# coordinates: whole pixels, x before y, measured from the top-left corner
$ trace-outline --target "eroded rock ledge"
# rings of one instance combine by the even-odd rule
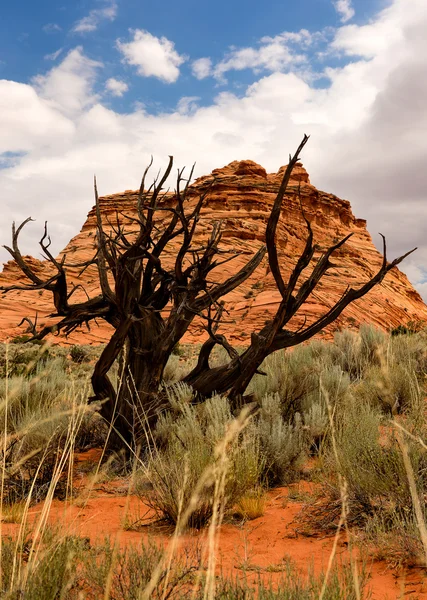
[[[303,164],[299,163],[293,172],[284,203],[277,233],[277,241],[283,273],[287,276],[301,252],[305,241],[306,230],[300,207],[300,199],[306,216],[311,222],[319,250],[351,232],[355,235],[335,255],[336,268],[328,273],[315,293],[291,325],[297,329],[306,318],[308,323],[330,307],[348,285],[357,286],[367,280],[380,267],[381,259],[366,228],[366,221],[354,218],[349,201],[318,190],[311,183]],[[222,267],[217,277],[223,280],[242,266],[264,241],[266,223],[285,168],[281,167],[277,173],[268,174],[263,167],[250,160],[233,162],[197,180],[189,188],[189,205],[195,203],[202,191],[212,184],[202,213],[194,243],[198,245],[208,234],[214,221],[223,221],[222,249],[240,253],[235,259]],[[413,320],[427,320],[427,308],[404,274],[396,268],[387,275],[383,283],[349,307],[324,335],[329,336],[334,329],[346,327],[355,328],[362,323],[372,323],[385,329]],[[265,259],[253,276],[240,287],[225,298],[229,316],[222,330],[234,343],[243,344],[247,342],[251,331],[260,329],[276,308],[280,298]],[[4,341],[22,332],[17,325],[24,315],[34,317],[37,311],[40,326],[46,321],[53,308],[48,292],[15,291],[0,297],[0,340]],[[67,252],[67,262],[80,263],[94,255],[95,244],[95,212],[92,208],[80,232],[69,243],[62,253]],[[102,197],[100,203],[104,223],[114,222],[123,215],[135,216],[137,191],[129,191]],[[51,340],[65,343],[99,343],[105,341],[110,333],[108,324],[100,323],[99,327],[93,326],[90,331],[75,332],[68,340],[62,338]],[[78,269],[69,269],[69,281],[74,284],[81,283],[90,296],[97,294],[97,275],[95,267],[90,267],[78,278]],[[15,263],[9,261],[0,275],[0,286],[19,282],[26,283]],[[200,342],[206,337],[201,320],[195,322],[183,341]],[[41,273],[49,274],[51,266],[31,257],[32,266]],[[166,263],[172,262],[178,245],[177,240],[167,247]],[[86,297],[80,289],[74,296],[76,302]],[[164,202],[172,202],[172,194]]]

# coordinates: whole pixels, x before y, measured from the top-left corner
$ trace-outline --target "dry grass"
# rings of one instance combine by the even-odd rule
[[[0,520],[5,523],[21,523],[26,511],[26,501],[21,501],[8,505],[2,505],[2,511],[0,516]]]
[[[267,496],[265,491],[262,487],[258,487],[253,490],[250,490],[240,498],[235,507],[235,514],[245,520],[253,520],[264,515],[267,501]]]

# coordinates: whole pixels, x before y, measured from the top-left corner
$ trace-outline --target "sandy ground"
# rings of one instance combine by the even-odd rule
[[[290,559],[303,576],[312,568],[316,574],[326,569],[333,544],[333,537],[306,537],[298,533],[298,515],[303,508],[301,498],[307,490],[308,483],[302,482],[296,486],[276,488],[269,492],[264,516],[245,522],[224,523],[220,529],[218,568],[224,575],[235,577],[263,577],[275,579],[280,578],[280,573],[272,573]],[[96,485],[85,499],[83,494],[76,500],[69,502],[54,500],[52,504],[49,519],[52,524],[60,524],[62,531],[90,538],[91,543],[101,542],[108,536],[122,547],[131,545],[137,546],[153,537],[166,546],[170,542],[173,532],[170,527],[154,523],[154,513],[135,496],[128,494],[126,481],[116,480]],[[369,575],[369,586],[374,600],[405,598],[427,599],[427,572],[423,569],[394,570],[382,562],[373,561],[367,564]],[[197,544],[203,547],[206,543],[206,531],[191,530],[179,539],[182,548]],[[97,458],[96,450],[76,456],[76,480],[80,479],[82,491],[88,481],[78,467]],[[338,543],[337,564],[342,564],[349,560],[348,542],[343,534]],[[136,530],[125,530],[124,524],[136,522],[142,518],[145,524]],[[3,524],[3,534],[14,534],[19,525]],[[42,509],[42,504],[31,508],[31,519],[36,520]]]

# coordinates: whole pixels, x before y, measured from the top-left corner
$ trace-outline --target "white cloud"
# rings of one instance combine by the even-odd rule
[[[0,185],[3,201],[0,241],[6,244],[10,237],[9,222],[31,215],[40,221],[29,228],[25,251],[37,252],[37,242],[44,219],[49,218],[56,250],[60,250],[79,229],[93,203],[91,178],[96,171],[101,193],[113,193],[138,186],[141,170],[152,152],[156,167],[164,166],[170,153],[174,155],[177,166],[190,165],[197,159],[196,175],[202,175],[233,160],[251,158],[273,172],[286,162],[288,153],[295,149],[305,131],[312,136],[302,158],[316,186],[351,201],[356,216],[368,219],[368,227],[378,244],[377,231],[387,235],[390,258],[418,244],[419,250],[403,265],[422,292],[426,290],[424,273],[427,262],[426,222],[427,154],[427,81],[425,77],[427,66],[427,6],[424,0],[406,0],[395,1],[366,25],[339,28],[333,47],[350,57],[345,66],[327,69],[328,86],[319,87],[302,78],[299,72],[266,72],[239,97],[225,90],[208,106],[197,106],[195,98],[185,97],[170,114],[151,115],[140,105],[126,114],[119,114],[101,105],[92,85],[100,66],[86,57],[81,49],[74,50],[55,68],[29,85],[0,80]],[[386,38],[374,45],[375,34]]]
[[[367,59],[371,59],[383,54],[384,59],[388,48],[393,44],[398,44],[402,42],[404,38],[404,32],[401,26],[393,19],[386,18],[386,11],[383,18],[373,23],[364,26],[348,25],[339,29],[335,38],[331,45],[331,49],[341,52],[345,55],[350,57],[357,56],[363,57]]]
[[[58,50],[52,53],[48,54],[47,53],[44,57],[45,60],[50,60],[55,61],[63,51],[63,48],[59,48]]]
[[[96,75],[96,70],[102,66],[101,63],[91,60],[84,55],[81,47],[77,47],[69,53],[60,64],[52,69],[45,75],[39,75],[33,79],[33,84],[40,97],[48,100],[50,104],[66,115],[70,115],[79,113],[96,100],[96,95],[92,94],[92,90]]]
[[[177,113],[184,115],[194,113],[198,110],[198,106],[197,102],[201,99],[197,96],[183,96],[179,101],[177,105]]]
[[[104,7],[91,10],[89,14],[76,22],[72,29],[72,33],[88,33],[96,30],[102,21],[114,21],[117,14],[117,5],[115,1],[111,1],[104,6]]]
[[[43,26],[43,28],[42,28],[45,33],[58,33],[62,31],[62,29],[58,24],[54,23],[48,23]]]
[[[129,87],[127,83],[123,81],[113,78],[109,78],[106,82],[105,86],[106,90],[110,92],[113,96],[118,97],[123,97],[124,93],[128,91]]]
[[[313,40],[313,36],[306,30],[302,30],[298,32],[285,32],[274,37],[265,37],[261,38],[259,47],[234,48],[227,54],[225,58],[216,65],[214,69],[214,76],[223,82],[225,73],[235,70],[253,69],[256,73],[265,70],[272,72],[281,71],[289,68],[295,65],[300,65],[307,62],[308,59],[305,51],[311,44]]]
[[[205,57],[193,61],[191,66],[193,75],[199,80],[204,79],[211,75],[212,71],[212,59]]]
[[[38,95],[32,86],[7,80],[0,80],[0,155],[4,153],[20,153],[35,152],[46,144],[54,146],[62,139],[72,135],[74,128],[74,124],[60,114],[42,98]]]
[[[124,42],[117,40],[116,46],[122,54],[124,62],[137,67],[137,71],[138,75],[145,77],[153,76],[167,83],[173,83],[178,79],[180,72],[179,67],[188,59],[184,56],[179,54],[175,49],[174,43],[165,37],[158,38],[143,29],[130,30],[134,38],[129,42]]]
[[[341,18],[341,22],[345,23],[351,19],[352,19],[355,14],[355,11],[352,4],[352,0],[334,0],[333,4],[336,10]]]

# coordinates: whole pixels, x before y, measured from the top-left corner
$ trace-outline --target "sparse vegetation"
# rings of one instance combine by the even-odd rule
[[[198,406],[193,406],[187,402],[193,398],[186,389],[178,388],[174,402],[179,412],[178,416],[168,413],[160,418],[156,431],[157,445],[151,452],[146,465],[140,472],[136,487],[137,491],[160,516],[176,524],[180,520],[180,515],[189,504],[199,481],[212,468],[212,474],[207,477],[205,484],[200,491],[187,521],[190,526],[199,527],[207,523],[212,516],[213,506],[213,488],[215,484],[214,471],[218,462],[217,445],[226,434],[227,429],[233,420],[229,403],[226,398],[215,397]],[[227,447],[228,470],[225,485],[226,508],[234,506],[242,496],[257,485],[261,477],[263,465],[256,428],[251,424],[235,439]],[[148,490],[146,485],[147,481],[152,485]]]
[[[55,600],[59,598],[96,600],[107,597],[111,600],[137,600],[147,597],[155,599],[167,598],[201,600],[206,597],[206,578],[203,572],[200,550],[196,545],[186,548],[170,568],[165,561],[165,550],[153,542],[120,549],[116,548],[107,540],[103,543],[92,546],[87,539],[71,536],[61,537],[57,532],[46,529],[36,561],[28,555],[31,550],[31,539],[27,537],[17,550],[16,543],[10,538],[3,538],[1,564],[2,575],[0,593],[5,600],[24,598],[31,600]],[[266,574],[279,573],[279,579],[273,583],[260,578],[252,584],[246,579],[218,578],[214,597],[218,600],[254,600],[258,598],[265,600],[317,600],[324,584],[324,574],[315,576],[311,571],[305,578],[300,576],[290,560],[278,565],[271,565],[263,570]],[[340,570],[334,569],[325,588],[323,597],[327,600],[357,600],[349,567],[343,566]],[[360,582],[362,594],[367,580],[363,572]]]
[[[257,375],[249,387],[255,402],[253,413],[222,450],[217,450],[235,420],[228,398],[216,396],[202,403],[194,403],[194,391],[177,376],[194,360],[194,352],[184,345],[171,358],[162,387],[169,403],[151,434],[150,450],[138,458],[132,469],[110,455],[104,466],[97,466],[93,481],[101,482],[100,475],[108,467],[109,479],[120,471],[133,481],[131,489],[162,518],[180,527],[208,527],[214,518],[235,517],[249,522],[265,515],[268,487],[300,481],[308,456],[316,457],[315,494],[298,494],[297,502],[307,502],[298,526],[300,532],[335,535],[343,508],[342,486],[345,481],[346,520],[354,542],[375,559],[385,560],[394,567],[424,564],[423,540],[414,513],[413,498],[396,433],[396,423],[404,428],[403,434],[420,499],[427,497],[427,417],[424,406],[427,360],[425,331],[395,337],[364,326],[359,334],[339,331],[332,342],[317,342],[269,357],[260,368],[268,375]],[[109,431],[96,412],[87,408],[85,401],[91,369],[89,361],[76,361],[66,349],[14,344],[1,349],[0,414],[2,489],[2,524],[19,524],[27,532],[29,507],[42,498],[66,497],[72,494],[71,466],[74,449],[103,445]],[[156,543],[120,551],[109,541],[92,547],[83,539],[68,536],[56,538],[43,529],[41,545],[28,534],[18,540],[3,537],[1,554],[4,597],[55,598],[77,598],[83,588],[87,598],[99,598],[108,580],[110,598],[139,597],[155,575],[156,581],[150,597],[162,597],[166,586],[169,597],[202,597],[208,583],[199,551],[170,559]],[[317,598],[325,580],[320,577],[305,580],[296,574],[291,563],[254,568],[260,581],[216,580],[214,598]],[[329,574],[323,598],[358,598],[345,566]],[[220,366],[228,357],[221,347],[212,358],[212,364]],[[129,515],[122,529],[140,531],[133,522]],[[268,584],[268,573],[280,574],[280,580]],[[10,561],[23,561],[19,570],[10,567]],[[91,361],[100,350],[88,349]],[[218,482],[223,480],[223,491],[217,496]],[[37,546],[37,559],[27,561]],[[53,564],[56,576],[48,575]]]
[[[73,345],[71,349],[70,350],[70,354],[72,361],[79,364],[84,362],[88,362],[90,361],[90,357],[89,353],[84,346]]]
[[[26,499],[31,490],[33,502],[45,497],[50,485],[54,470],[66,442],[70,426],[75,428],[73,443],[76,449],[90,444],[102,442],[104,435],[102,431],[103,426],[99,417],[86,403],[88,388],[88,372],[84,378],[80,372],[73,373],[68,369],[65,350],[39,347],[16,346],[3,348],[1,363],[4,377],[0,381],[0,464],[3,486],[3,503],[13,504]],[[66,493],[59,484],[56,490],[60,495]]]
[[[252,520],[264,515],[266,504],[266,492],[260,485],[254,488],[249,490],[239,499],[235,508],[235,513],[243,519]]]

